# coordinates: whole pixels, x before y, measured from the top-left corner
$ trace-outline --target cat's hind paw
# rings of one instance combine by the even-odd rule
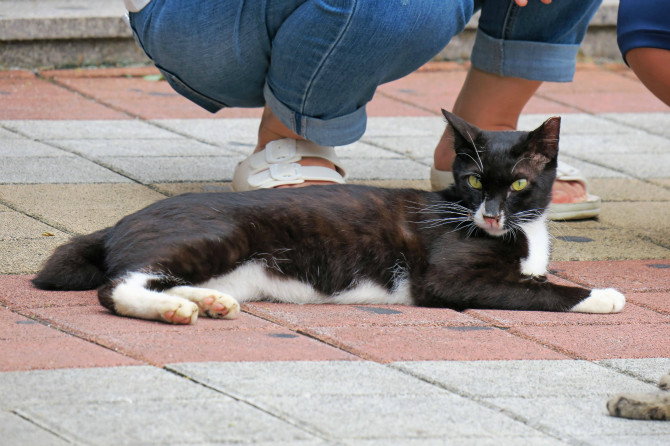
[[[181,303],[177,303],[173,308],[161,311],[161,314],[164,321],[174,324],[183,325],[195,324],[198,317],[198,306],[190,302],[185,302]]]
[[[593,289],[587,298],[583,300],[569,310],[570,312],[593,313],[618,313],[625,307],[625,296],[618,291],[612,288],[607,288],[605,289]]]
[[[201,313],[213,318],[221,318],[232,319],[236,317],[240,311],[240,305],[232,296],[214,291],[198,302]]]

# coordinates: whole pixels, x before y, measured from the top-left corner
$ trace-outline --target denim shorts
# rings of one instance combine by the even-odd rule
[[[471,64],[481,70],[505,76],[548,81],[570,81],[573,77],[577,52],[589,21],[602,0],[560,0],[546,6],[538,0],[530,0],[528,6],[521,8],[510,0],[154,0],[141,10],[130,14],[130,22],[137,41],[177,92],[211,112],[227,107],[260,107],[267,104],[282,122],[302,137],[323,145],[344,145],[358,140],[364,134],[366,123],[365,106],[372,98],[378,86],[409,74],[438,54],[465,26],[478,8],[482,12]]]

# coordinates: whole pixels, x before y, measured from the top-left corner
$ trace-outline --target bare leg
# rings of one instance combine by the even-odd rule
[[[283,124],[275,115],[270,108],[266,105],[264,109],[258,133],[258,142],[254,152],[255,153],[264,149],[267,144],[272,141],[288,138],[295,139],[303,139]],[[335,170],[335,166],[330,162],[321,158],[308,157],[299,161],[299,164],[306,166],[321,166],[330,168]],[[279,186],[279,188],[288,187],[302,187],[312,185],[323,185],[332,183],[325,181],[307,181],[300,184]]]
[[[636,48],[627,52],[625,56],[627,61],[637,76],[648,89],[656,96],[670,107],[670,51],[656,48]]]
[[[512,130],[516,129],[519,117],[523,108],[542,83],[538,81],[534,81],[518,78],[501,76],[485,72],[471,67],[454,106],[453,112],[467,121],[484,130]],[[446,131],[437,146],[434,157],[435,167],[439,170],[450,171],[455,155],[447,143],[449,136]]]

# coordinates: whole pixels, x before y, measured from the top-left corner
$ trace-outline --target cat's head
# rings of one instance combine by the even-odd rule
[[[443,110],[448,123],[447,131],[457,155],[453,165],[455,187],[462,198],[461,204],[472,211],[471,217],[475,225],[494,236],[501,236],[513,229],[520,229],[520,225],[541,218],[550,202],[552,185],[556,176],[560,122],[560,117],[552,117],[532,132],[520,131],[483,131],[455,115]]]

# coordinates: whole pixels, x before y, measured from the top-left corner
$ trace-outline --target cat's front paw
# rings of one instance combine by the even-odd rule
[[[610,398],[607,403],[607,409],[612,416],[644,420],[670,420],[670,396],[663,393],[651,394],[624,394],[616,395]]]
[[[625,307],[625,296],[618,291],[612,288],[607,288],[605,289],[593,289],[587,298],[583,300],[568,311],[586,313],[618,313]]]

